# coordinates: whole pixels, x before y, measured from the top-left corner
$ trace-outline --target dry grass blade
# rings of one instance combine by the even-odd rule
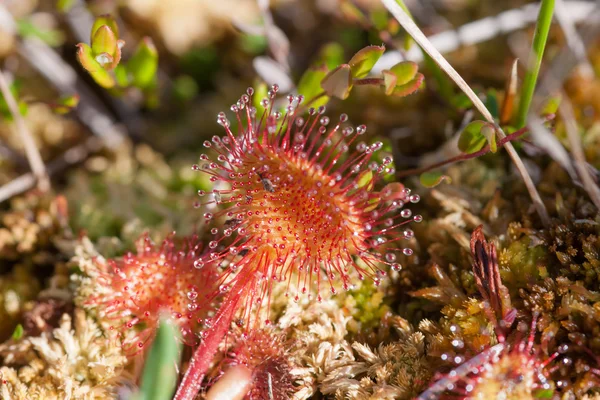
[[[559,111],[564,121],[568,139],[575,162],[575,167],[581,179],[584,188],[597,208],[600,210],[600,189],[588,170],[582,145],[579,135],[578,129],[571,104],[565,98],[561,103]]]
[[[490,112],[479,98],[465,81],[432,44],[402,8],[397,4],[395,0],[381,0],[385,7],[389,10],[408,33],[421,47],[463,91],[487,121],[495,125],[497,131],[497,135],[502,139],[506,137],[502,129],[498,126]],[[524,182],[531,197],[536,210],[542,222],[545,226],[549,226],[550,222],[550,217],[532,180],[522,161],[511,143],[507,142],[504,146],[520,174]]]
[[[20,113],[16,100],[10,90],[8,82],[4,74],[4,72],[0,71],[0,89],[13,118],[13,121],[23,143],[28,161],[32,171],[37,181],[38,188],[43,191],[46,191],[51,187],[44,163],[33,138],[25,122]]]
[[[585,45],[575,26],[575,22],[564,1],[565,0],[557,0],[555,6],[556,11],[555,16],[565,36],[568,47],[571,48],[578,62],[579,73],[589,78],[594,76],[594,70],[587,56],[586,46]]]
[[[104,142],[96,137],[89,137],[84,143],[74,146],[48,164],[47,172],[51,175],[59,172],[86,159],[92,153],[99,151],[102,147]],[[36,176],[32,173],[27,173],[0,187],[0,203],[5,201],[32,188],[36,182]]]

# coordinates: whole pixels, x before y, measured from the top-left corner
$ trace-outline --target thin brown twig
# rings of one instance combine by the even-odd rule
[[[78,163],[86,159],[88,155],[99,150],[103,144],[102,140],[96,137],[89,137],[84,143],[74,146],[48,164],[47,173],[53,174],[61,171],[68,167]],[[0,202],[6,201],[12,197],[30,189],[36,184],[36,176],[32,173],[27,173],[19,177],[0,187]]]
[[[392,14],[409,34],[421,47],[459,87],[467,96],[487,121],[495,126],[497,135],[501,140],[505,138],[505,134],[483,103],[470,87],[458,73],[432,44],[414,22],[398,4],[395,0],[381,0],[384,5]],[[520,157],[509,141],[503,145],[520,174],[532,200],[534,206],[544,226],[550,226],[550,218],[547,210],[537,190],[533,181]]]
[[[0,89],[12,116],[14,124],[21,138],[29,164],[37,183],[38,188],[42,191],[47,191],[50,187],[50,183],[43,160],[33,138],[30,131],[20,113],[16,100],[10,90],[8,82],[3,71],[0,70]]]

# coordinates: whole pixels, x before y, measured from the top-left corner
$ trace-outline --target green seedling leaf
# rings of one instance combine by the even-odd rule
[[[179,75],[175,80],[173,86],[173,92],[177,98],[183,101],[189,101],[193,99],[197,95],[199,90],[198,85],[194,79],[188,75]]]
[[[350,65],[347,64],[343,64],[338,67],[327,74],[321,82],[321,87],[328,95],[337,97],[341,99],[346,99],[349,95],[353,85],[352,80],[352,74]]]
[[[22,325],[20,324],[18,324],[13,332],[12,337],[13,340],[19,340],[23,337],[24,331],[24,329]]]
[[[421,73],[418,73],[418,66],[415,62],[407,61],[396,64],[389,70],[385,70],[382,72],[384,81],[384,90],[387,95],[406,96],[413,93],[421,87],[424,77]]]
[[[353,22],[365,22],[366,18],[365,14],[357,7],[349,1],[342,1],[339,6],[339,11],[348,21]]]
[[[402,97],[415,93],[419,89],[421,88],[424,82],[424,77],[421,73],[417,73],[417,75],[410,81],[402,85],[398,85],[393,89],[392,95]]]
[[[113,58],[118,49],[117,42],[117,38],[111,29],[107,25],[103,25],[97,29],[93,37],[91,42],[92,52],[97,55],[103,53],[107,53]]]
[[[11,93],[16,100],[18,105],[19,113],[23,116],[27,115],[28,109],[27,103],[23,101],[19,100],[19,98],[21,87],[21,83],[19,80],[15,80],[9,85],[9,89]],[[8,121],[13,121],[13,116],[9,107],[2,94],[0,92],[0,116]]]
[[[482,149],[485,145],[487,141],[486,137],[482,133],[482,129],[487,123],[483,121],[478,120],[470,123],[464,128],[460,135],[458,143],[458,147],[463,153],[470,154],[474,153]]]
[[[112,88],[115,84],[115,82],[111,75],[104,69],[100,63],[98,63],[93,55],[91,47],[83,43],[79,43],[77,46],[77,59],[85,70],[89,72],[93,79],[101,86],[105,88]]]
[[[449,176],[445,175],[440,172],[436,171],[432,171],[428,172],[420,174],[420,182],[423,186],[428,188],[432,188],[439,185],[444,179],[447,183],[451,183],[451,179]]]
[[[69,96],[61,97],[57,103],[51,105],[55,113],[63,115],[68,113],[74,109],[78,105],[80,97],[76,94],[75,95]]]
[[[328,70],[333,69],[344,62],[344,48],[339,43],[333,42],[325,45],[321,48],[317,62],[312,65],[321,64],[325,64]]]
[[[321,87],[321,83],[327,75],[328,71],[327,67],[324,65],[319,66],[311,66],[302,76],[297,86],[298,93],[303,95],[305,98],[304,103],[310,103],[312,107],[318,107],[327,103],[329,99],[326,95],[318,99],[313,101],[323,90]]]
[[[401,62],[393,66],[389,71],[396,75],[397,79],[397,85],[403,85],[413,80],[416,76],[418,72],[418,66],[415,62],[409,61],[404,61],[406,62]]]
[[[543,115],[556,114],[560,105],[561,100],[561,96],[560,95],[556,95],[545,100],[544,105],[543,103],[541,114]]]
[[[359,188],[363,188],[368,191],[372,190],[374,185],[373,176],[373,172],[370,170],[366,170],[368,171],[363,171],[357,178],[356,183],[356,187]]]
[[[492,153],[496,153],[497,149],[496,138],[496,131],[493,125],[486,123],[486,124],[481,130],[482,135],[486,138],[487,143],[490,145],[490,149]]]
[[[131,74],[133,83],[136,86],[143,89],[148,88],[154,84],[158,67],[158,53],[152,41],[149,37],[144,37],[138,46],[134,54],[127,64],[127,71]]]
[[[462,92],[459,93],[454,95],[453,95],[450,100],[451,103],[455,108],[464,110],[473,107],[473,105],[470,99]]]
[[[253,101],[253,105],[257,110],[261,110],[265,108],[261,105],[261,101],[266,98],[267,98],[268,94],[268,86],[262,81],[258,81],[253,85],[254,89],[254,94],[252,97]]]
[[[122,87],[126,87],[130,84],[130,80],[128,75],[127,68],[122,64],[120,64],[115,67],[114,72],[114,76],[116,80],[117,85],[118,85]]]
[[[109,15],[102,15],[95,20],[91,30],[90,42],[92,44],[97,31],[103,26],[107,26],[111,30],[117,40],[119,37],[119,33],[118,26],[115,19]]]
[[[58,0],[57,4],[57,8],[60,12],[65,13],[69,11],[74,5],[76,0]]]
[[[142,377],[139,399],[148,400],[168,400],[172,398],[178,376],[176,366],[179,362],[181,347],[179,336],[179,329],[173,324],[162,318],[153,344],[146,361]]]
[[[378,10],[376,9],[371,11],[370,15],[370,19],[374,27],[379,31],[385,30],[388,26],[390,19],[389,13],[384,9],[380,9]]]
[[[385,46],[379,46],[371,45],[373,46],[368,46],[358,51],[351,59],[348,64],[349,64],[351,72],[353,78],[361,78],[367,76],[377,61],[381,56],[385,50]]]
[[[550,388],[548,389],[540,389],[536,390],[533,394],[535,399],[552,399],[555,393],[554,389]]]

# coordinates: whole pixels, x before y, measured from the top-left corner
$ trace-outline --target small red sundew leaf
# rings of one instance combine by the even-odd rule
[[[200,257],[201,245],[197,238],[188,238],[183,240],[167,239],[159,246],[153,245],[146,235],[138,240],[136,254],[130,253],[119,259],[105,260],[97,257],[94,261],[100,274],[95,279],[96,291],[98,295],[87,298],[86,305],[96,307],[101,317],[113,322],[110,328],[122,337],[125,351],[135,354],[140,350],[152,339],[158,326],[160,314],[164,311],[181,330],[185,343],[193,344],[197,342],[195,334],[202,325],[203,319],[211,307],[210,302],[214,299],[215,285],[218,276],[213,264],[199,269],[196,260]]]

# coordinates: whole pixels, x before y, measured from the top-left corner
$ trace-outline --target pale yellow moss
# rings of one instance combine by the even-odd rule
[[[80,309],[76,309],[73,319],[67,314],[63,315],[59,327],[48,333],[35,337],[27,337],[17,342],[8,342],[0,346],[0,353],[4,365],[0,370],[1,377],[6,383],[1,386],[0,394],[3,400],[61,400],[114,399],[120,374],[126,361],[119,344],[112,340],[108,340],[95,322]]]

